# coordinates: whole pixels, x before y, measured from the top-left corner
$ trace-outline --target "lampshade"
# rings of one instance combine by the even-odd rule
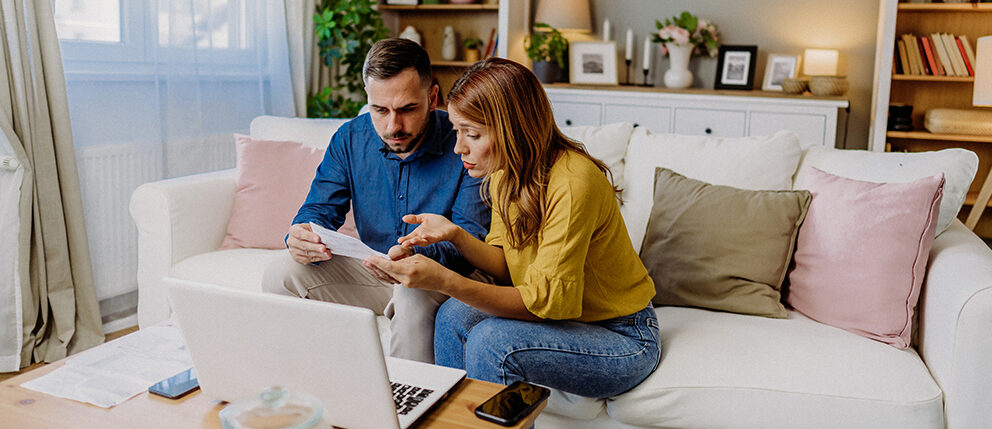
[[[811,76],[832,76],[837,74],[837,68],[839,52],[834,49],[805,49],[803,61],[804,65],[804,74]]]
[[[988,106],[992,107],[992,36],[985,36],[977,38],[974,73],[975,73],[973,97],[973,105],[978,106]]]
[[[588,0],[540,0],[538,5],[534,23],[545,23],[552,27],[561,31],[582,32],[587,33],[591,31],[591,27],[590,8]]]

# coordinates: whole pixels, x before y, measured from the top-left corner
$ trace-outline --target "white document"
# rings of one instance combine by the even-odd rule
[[[145,391],[159,381],[193,367],[180,331],[176,326],[169,324],[148,327],[105,344],[95,347],[69,359],[64,366],[36,379],[23,383],[21,387],[55,396],[92,404],[105,408],[109,408]]]
[[[361,260],[370,255],[374,255],[389,259],[387,255],[377,251],[369,247],[358,239],[333,231],[311,222],[309,224],[314,232],[319,235],[323,244],[330,250],[332,254],[355,258]]]

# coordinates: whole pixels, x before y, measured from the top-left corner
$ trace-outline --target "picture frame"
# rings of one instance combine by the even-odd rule
[[[753,90],[757,50],[757,45],[721,45],[719,49],[716,79],[713,89]]]
[[[765,68],[762,86],[762,91],[783,91],[782,81],[788,78],[795,78],[798,74],[801,61],[801,56],[797,55],[777,54],[770,54]]]
[[[590,42],[583,41],[569,43],[569,81],[573,84],[597,84],[618,85],[616,46],[615,42]]]

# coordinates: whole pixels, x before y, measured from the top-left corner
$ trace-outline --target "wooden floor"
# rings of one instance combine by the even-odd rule
[[[0,373],[0,382],[39,367],[45,365],[44,363],[35,363],[17,372]],[[105,335],[105,343],[110,341],[138,330],[137,326],[110,333]]]

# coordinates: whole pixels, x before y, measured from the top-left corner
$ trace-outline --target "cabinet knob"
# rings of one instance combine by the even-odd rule
[[[572,120],[570,119],[566,119],[565,123],[567,126],[571,126],[572,124]]]
[[[712,129],[708,127],[703,131],[707,134],[707,135],[712,134]]]

